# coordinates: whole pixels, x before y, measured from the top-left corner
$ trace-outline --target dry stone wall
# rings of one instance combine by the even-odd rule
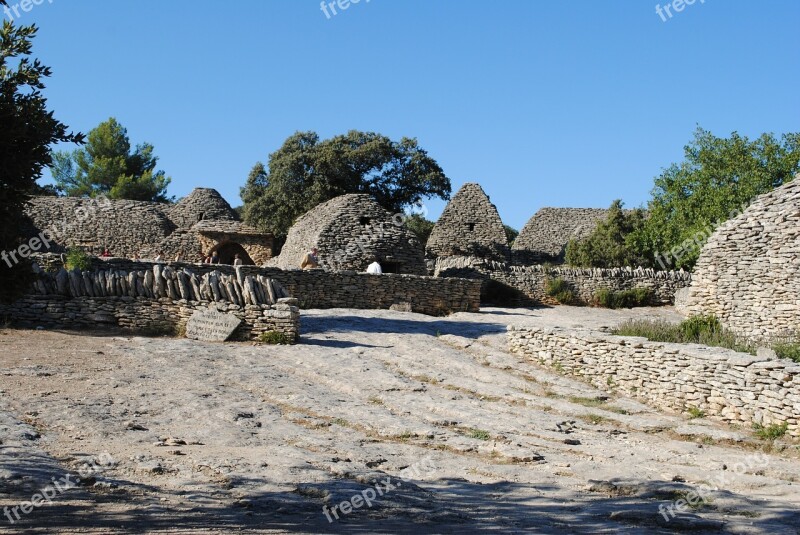
[[[376,256],[386,272],[422,275],[426,274],[423,248],[416,236],[404,226],[402,214],[393,215],[379,205],[371,196],[363,194],[349,194],[340,196],[317,206],[298,219],[289,231],[280,255],[271,261],[268,265],[285,269],[298,268],[304,254],[314,247],[318,247],[321,266],[328,271],[345,270],[364,271]]]
[[[296,340],[299,332],[299,309],[279,282],[257,274],[243,274],[240,267],[228,273],[212,270],[199,274],[189,268],[155,263],[123,261],[95,262],[93,269],[67,271],[61,266],[57,256],[50,255],[37,259],[52,271],[45,271],[35,264],[36,279],[30,292],[21,300],[11,305],[0,306],[0,313],[22,323],[70,328],[112,325],[136,331],[168,331],[185,324],[192,312],[212,306],[235,315],[244,322],[237,332],[239,338],[256,338],[265,331],[281,331],[291,340]]]
[[[92,265],[93,276],[100,277],[99,273],[115,272],[136,274],[135,283],[143,282],[145,297],[150,286],[144,282],[150,279],[148,273],[160,272],[163,279],[165,272],[173,282],[152,297],[169,296],[170,290],[177,299],[186,295],[197,296],[195,285],[199,286],[200,295],[209,301],[217,301],[211,281],[215,280],[223,302],[241,303],[241,301],[230,301],[225,296],[243,294],[243,300],[254,294],[259,296],[255,304],[272,303],[269,294],[270,282],[277,297],[288,296],[297,297],[301,308],[331,308],[388,309],[393,307],[430,315],[440,315],[463,311],[479,311],[481,281],[472,279],[442,278],[397,274],[374,275],[352,271],[328,272],[320,269],[304,271],[246,266],[239,267],[175,262],[161,264],[120,259],[94,259]],[[52,293],[53,283],[57,285],[62,263],[58,255],[37,255],[34,260],[46,271],[55,273],[55,280],[39,281],[36,293]],[[183,289],[180,279],[189,279],[189,288]],[[215,298],[209,300],[209,290]],[[253,289],[245,291],[252,284]]]
[[[766,340],[800,335],[800,177],[758,198],[740,215],[722,224],[712,235],[703,248],[695,268],[692,285],[677,304],[680,311],[688,315],[711,314],[717,316],[725,327],[744,337],[757,340]]]
[[[719,348],[711,348],[690,344],[677,344],[650,342],[642,338],[614,336],[587,331],[508,327],[509,350],[588,381],[595,387],[639,398],[655,407],[665,407],[682,412],[692,407],[702,410],[708,417],[739,425],[788,425],[788,434],[800,437],[800,366],[788,360],[772,360]]]
[[[474,256],[502,261],[508,261],[510,252],[503,224],[495,205],[491,203],[489,198],[477,183],[468,183],[463,185],[447,205],[432,230],[426,246],[426,255],[430,257],[457,256]]]
[[[547,302],[546,285],[548,280],[562,278],[584,303],[591,303],[596,292],[601,289],[619,291],[637,288],[648,288],[651,292],[653,305],[664,305],[674,303],[676,291],[691,285],[692,274],[682,271],[659,271],[641,268],[613,268],[609,269],[593,268],[550,267],[541,265],[527,266],[518,266],[471,257],[438,258],[434,274],[440,277],[476,278],[484,281],[483,292],[484,300],[515,306],[531,306]]]
[[[233,340],[256,340],[264,332],[282,332],[290,342],[299,339],[299,310],[294,299],[283,299],[274,305],[248,305],[244,307],[228,303],[216,303],[176,300],[165,298],[156,299],[144,297],[84,297],[72,298],[61,295],[28,295],[11,305],[0,305],[0,315],[12,318],[14,322],[23,325],[71,329],[95,329],[99,327],[117,327],[137,333],[152,334],[176,333],[186,326],[189,319],[195,311],[206,310],[211,307],[221,312],[235,315],[243,322],[232,336]]]
[[[512,249],[512,258],[515,264],[528,265],[546,262],[563,263],[565,248],[571,239],[581,239],[587,237],[607,215],[608,211],[604,209],[582,208],[557,208],[547,207],[541,209],[527,222],[514,242]]]

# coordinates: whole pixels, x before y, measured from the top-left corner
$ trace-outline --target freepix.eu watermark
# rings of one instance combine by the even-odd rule
[[[373,224],[366,225],[361,236],[349,242],[347,246],[336,251],[326,257],[321,258],[320,263],[329,269],[334,270],[342,269],[342,267],[348,258],[356,254],[360,251],[361,254],[370,254],[372,251],[372,242],[383,239],[387,231],[393,226],[398,228],[403,227],[408,219],[414,216],[420,216],[424,218],[428,213],[428,209],[421,201],[417,201],[408,209],[406,213],[397,213],[392,216],[390,221],[378,221]]]
[[[347,515],[365,506],[371,508],[377,499],[385,497],[392,491],[402,486],[403,483],[412,479],[417,479],[421,476],[428,476],[439,470],[429,456],[402,470],[399,477],[399,481],[388,476],[357,494],[353,495],[351,498],[329,508],[328,505],[323,506],[322,511],[329,523],[333,523],[334,519],[339,520],[341,515]]]
[[[362,0],[335,0],[331,1],[322,0],[320,6],[321,10],[328,20],[339,13],[348,9],[353,5],[360,4]],[[363,0],[363,2],[368,4],[371,0]]]
[[[74,209],[74,219],[70,220],[65,218],[58,222],[53,222],[50,228],[42,230],[38,235],[33,237],[12,251],[7,250],[0,252],[0,258],[11,269],[22,260],[37,252],[49,250],[54,242],[65,236],[68,230],[92,217],[98,209],[105,209],[111,207],[111,200],[103,195],[88,200],[85,204]]]
[[[679,513],[683,513],[704,503],[711,503],[711,498],[710,493],[725,488],[730,482],[730,478],[725,474],[720,474],[709,482],[698,485],[695,489],[688,492],[681,498],[668,505],[663,503],[659,505],[658,511],[667,523]],[[732,472],[739,476],[744,475],[749,469],[758,468],[763,469],[769,465],[769,458],[765,455],[760,453],[756,454],[748,455],[743,462],[737,462],[732,467]]]
[[[664,5],[658,4],[655,7],[656,13],[664,23],[673,18],[674,14],[682,12],[687,6],[691,6],[697,2],[704,4],[706,0],[674,0]]]
[[[45,504],[49,504],[55,498],[69,490],[80,486],[82,481],[102,472],[116,464],[110,453],[104,453],[96,458],[82,464],[77,474],[68,473],[60,479],[52,478],[50,484],[33,494],[30,500],[24,501],[13,507],[5,507],[3,513],[10,524],[16,524],[22,518]]]
[[[691,253],[701,250],[710,237],[719,226],[728,221],[737,217],[743,213],[749,204],[749,202],[742,204],[739,208],[732,210],[729,214],[728,219],[718,219],[711,223],[668,251],[658,251],[655,255],[655,259],[663,270],[671,269],[673,265],[677,265],[683,257]]]
[[[22,17],[24,13],[28,13],[32,11],[34,7],[45,3],[52,4],[54,0],[20,0],[19,2],[3,7],[3,11],[6,17],[12,22]]]

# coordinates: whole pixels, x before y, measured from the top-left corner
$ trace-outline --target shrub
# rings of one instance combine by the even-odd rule
[[[678,324],[669,323],[663,320],[631,320],[624,323],[612,331],[615,335],[644,337],[651,341],[678,343],[696,343],[710,346],[727,348],[736,351],[754,354],[756,349],[754,345],[742,340],[735,334],[723,328],[718,319],[713,316],[693,316]]]
[[[547,295],[554,298],[558,302],[565,305],[578,304],[578,297],[568,283],[561,278],[560,278],[546,280],[545,290]]]
[[[593,301],[596,306],[613,309],[624,308],[630,308],[649,305],[652,300],[652,294],[650,289],[646,288],[635,288],[622,291],[615,291],[608,289],[600,289],[594,295]]]
[[[723,331],[722,325],[714,315],[707,316],[694,316],[689,318],[681,323],[680,328],[682,335],[686,340],[694,341],[698,341],[705,336],[713,336]]]
[[[647,259],[638,253],[629,242],[628,236],[644,225],[645,213],[642,209],[624,210],[621,200],[615,200],[609,208],[606,218],[599,222],[590,235],[583,239],[571,240],[565,250],[565,262],[573,266],[610,268],[624,266],[649,266]]]
[[[694,419],[701,418],[705,417],[705,412],[701,409],[697,407],[689,407],[687,410],[690,419]]]
[[[288,337],[285,333],[277,331],[268,331],[261,334],[258,338],[259,342],[272,345],[287,345],[291,343]]]
[[[788,423],[784,423],[780,424],[773,424],[768,426],[764,426],[759,424],[754,424],[753,427],[755,434],[760,438],[764,440],[774,440],[783,437],[788,430]]]
[[[84,271],[91,268],[91,257],[86,252],[81,249],[73,247],[69,249],[66,254],[65,268],[68,270],[78,269]]]
[[[772,346],[779,358],[785,358],[800,363],[800,342],[782,342]]]

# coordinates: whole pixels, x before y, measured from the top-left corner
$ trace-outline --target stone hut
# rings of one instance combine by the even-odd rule
[[[63,252],[70,247],[76,246],[98,255],[107,247],[114,256],[130,258],[137,254],[150,259],[161,252],[169,260],[179,255],[185,260],[197,261],[201,252],[207,255],[217,250],[222,262],[229,263],[238,252],[245,263],[264,263],[272,256],[273,236],[240,223],[236,213],[216,190],[198,187],[188,196],[174,204],[133,201],[66,197],[34,197],[26,208],[31,224],[26,233],[31,237],[44,233],[53,238],[50,248],[38,252]]]
[[[546,262],[563,263],[566,246],[573,239],[579,239],[587,237],[607,215],[608,209],[578,208],[555,208],[547,207],[541,209],[527,222],[514,242],[512,249],[512,258],[515,263],[529,265]]]
[[[755,340],[765,340],[800,334],[800,175],[793,180],[758,198],[739,215],[721,224],[710,237],[702,250],[694,271],[691,286],[676,300],[676,309],[687,315],[713,314],[728,328],[741,336]]]
[[[426,246],[426,256],[433,257],[460,256],[470,256],[503,261],[508,261],[510,252],[502,221],[495,206],[477,183],[468,183],[463,185],[447,205],[432,231]]]
[[[405,227],[403,214],[393,215],[378,204],[371,196],[364,194],[349,194],[334,198],[315,207],[298,219],[289,231],[280,255],[271,261],[270,265],[284,269],[298,268],[304,254],[313,247],[317,246],[322,267],[330,271],[349,270],[364,271],[373,257],[377,257],[385,273],[426,274],[423,248],[417,237]]]

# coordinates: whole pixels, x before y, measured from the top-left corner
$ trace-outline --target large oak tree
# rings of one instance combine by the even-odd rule
[[[452,191],[450,181],[436,161],[420,147],[415,139],[403,138],[399,141],[394,141],[385,136],[370,132],[351,131],[346,134],[321,141],[315,132],[298,132],[288,138],[280,149],[269,156],[268,167],[261,163],[255,164],[241,193],[244,204],[244,219],[250,224],[272,232],[277,236],[283,236],[298,217],[315,206],[342,194],[355,193],[371,194],[385,209],[398,212],[428,197],[437,196],[446,200]]]
[[[36,59],[31,59],[32,41],[37,32],[36,26],[17,26],[5,20],[0,31],[0,250],[7,253],[15,250],[23,244],[21,230],[24,226],[24,207],[31,194],[37,191],[36,181],[41,177],[43,168],[51,164],[50,144],[61,142],[82,142],[84,136],[68,132],[67,126],[55,119],[52,112],[47,109],[46,101],[41,92],[45,87],[43,80],[51,75],[51,70]],[[2,262],[0,264],[0,300],[7,302],[19,297],[30,282],[31,272],[28,262]]]

